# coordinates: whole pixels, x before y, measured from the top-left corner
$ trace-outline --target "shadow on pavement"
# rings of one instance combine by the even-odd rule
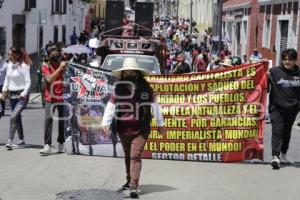
[[[241,164],[247,164],[262,165],[270,165],[270,162],[266,161],[245,161],[238,163]],[[288,168],[292,167],[296,168],[300,168],[300,162],[295,162],[293,163],[282,163],[280,164],[280,168]]]
[[[56,200],[70,200],[68,199],[77,200],[118,200],[122,200],[124,195],[115,191],[99,189],[83,189],[81,190],[74,190],[66,191],[56,194]]]
[[[25,110],[37,110],[44,109],[40,106],[41,107],[37,107],[27,106]]]
[[[146,185],[140,185],[139,188],[141,190],[141,194],[146,194],[160,192],[165,192],[169,191],[178,190],[178,188],[170,187],[171,186],[161,185],[148,184]]]
[[[19,146],[15,146],[12,148],[17,150],[18,149],[31,149],[29,148],[34,149],[41,149],[45,146],[41,145],[27,144],[25,145]],[[5,144],[4,143],[0,143],[0,146],[5,146]]]
[[[282,164],[281,163],[280,168],[289,168],[293,167],[296,168],[300,168],[300,162],[296,162],[292,164]]]

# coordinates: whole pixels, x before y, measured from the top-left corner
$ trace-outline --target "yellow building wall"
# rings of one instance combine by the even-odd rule
[[[192,0],[193,4],[192,5],[192,16],[193,20],[197,23],[197,27],[199,31],[201,31],[208,28],[213,26],[213,0]],[[179,8],[178,15],[179,17],[186,18],[190,18],[191,14],[191,0],[180,0],[178,8]]]
[[[94,0],[92,1],[93,5],[92,6],[95,10],[95,12],[96,18],[100,18],[104,19],[105,17],[105,16],[106,0]]]

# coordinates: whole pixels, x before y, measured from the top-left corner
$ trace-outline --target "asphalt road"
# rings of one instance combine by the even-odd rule
[[[76,191],[82,195],[81,200],[88,199],[112,199],[99,195],[105,190],[117,190],[124,182],[124,162],[122,158],[93,157],[61,154],[56,154],[49,156],[40,156],[38,152],[43,143],[43,123],[44,113],[38,98],[29,104],[27,109],[23,113],[24,130],[27,144],[31,144],[29,148],[7,151],[3,145],[6,143],[9,124],[9,116],[5,116],[0,121],[0,200],[52,200],[57,199],[57,193]],[[190,162],[159,160],[144,160],[140,184],[141,194],[140,199],[151,200],[156,199],[167,200],[171,199],[178,200],[222,200],[298,200],[300,196],[299,186],[300,180],[299,163],[284,166],[279,170],[272,170],[268,163],[271,158],[270,153],[270,125],[267,125],[265,132],[265,162],[218,163]],[[289,152],[296,161],[300,161],[300,127],[294,126]],[[54,126],[53,139],[57,137],[57,126],[55,122]],[[90,195],[87,198],[76,190],[82,190]]]

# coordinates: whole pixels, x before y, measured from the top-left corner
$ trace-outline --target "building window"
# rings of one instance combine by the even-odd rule
[[[62,27],[62,41],[65,45],[66,43],[66,27],[64,24]]]
[[[54,26],[54,38],[53,39],[54,43],[58,43],[58,26]]]
[[[52,0],[52,14],[66,14],[67,2],[67,0]]]
[[[6,32],[5,27],[0,27],[0,54],[5,54],[6,52]]]
[[[29,11],[33,8],[36,8],[36,0],[25,0],[25,9],[23,10]]]
[[[271,24],[270,20],[265,20],[263,34],[263,46],[269,48],[270,44],[270,28]]]

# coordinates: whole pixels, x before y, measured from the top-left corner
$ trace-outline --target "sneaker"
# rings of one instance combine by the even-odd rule
[[[137,188],[130,188],[130,192],[129,195],[130,193],[130,198],[137,199],[139,198],[139,196]]]
[[[16,145],[19,146],[25,145],[25,141],[23,140],[19,140]]]
[[[42,154],[46,155],[51,154],[52,150],[52,147],[50,145],[46,144],[43,149],[40,150],[40,154]]]
[[[280,157],[280,159],[281,163],[288,164],[293,164],[294,162],[291,157],[290,158],[287,154],[283,154],[283,152]]]
[[[8,143],[4,146],[8,149],[6,150],[12,150],[13,145],[11,140],[8,140]]]
[[[62,144],[58,143],[57,150],[58,148],[57,152],[60,153],[65,153],[65,149],[64,144]]]
[[[271,162],[271,167],[272,165],[273,169],[280,169],[280,160],[278,156],[273,156],[273,158]]]
[[[129,182],[126,182],[121,188],[116,191],[118,192],[122,192],[126,190],[130,190]]]
[[[72,140],[72,136],[70,136],[66,139],[65,144],[65,149],[67,154],[73,154],[73,147]]]

